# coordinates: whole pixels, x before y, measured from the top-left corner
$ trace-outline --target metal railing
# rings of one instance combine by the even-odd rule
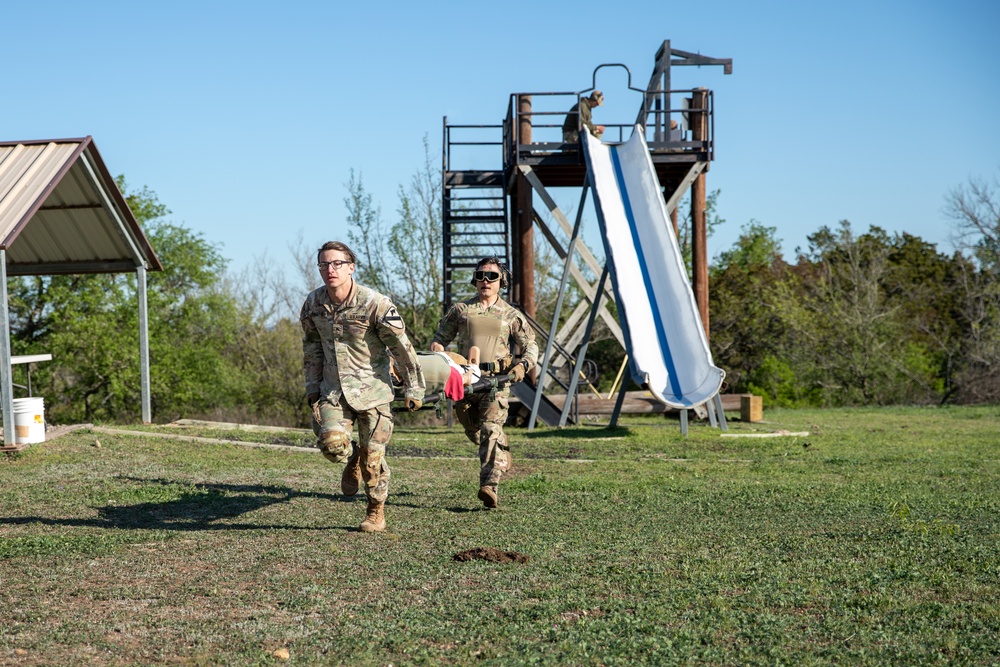
[[[709,160],[714,158],[714,99],[712,91],[700,89],[675,89],[667,91],[655,90],[643,91],[648,99],[640,113],[647,143],[652,151],[683,152],[707,154]],[[590,89],[578,92],[528,92],[511,94],[506,117],[503,124],[503,153],[506,165],[516,164],[522,156],[547,152],[579,152],[579,142],[568,143],[563,140],[562,127],[568,115],[579,115],[572,108],[580,103]],[[601,140],[608,142],[625,142],[632,133],[635,123],[618,123],[600,122],[606,128]],[[705,106],[695,106],[689,101],[685,106],[664,108],[663,101],[673,96],[685,96],[680,99],[691,100],[703,93],[706,101]],[[545,101],[551,98],[563,98],[565,107],[559,110],[535,109],[535,101],[538,97]],[[519,100],[523,97],[532,98],[531,111],[520,110]],[[529,142],[523,142],[522,125],[531,125],[531,137]],[[694,137],[694,130],[703,126],[702,138]],[[677,123],[676,129],[668,130],[672,120]],[[552,117],[559,118],[559,123],[549,122]],[[578,120],[577,131],[582,127]]]
[[[502,136],[492,140],[456,138],[456,135],[473,135],[473,131],[494,130],[503,130],[503,124],[458,124],[448,125],[447,116],[443,118],[443,128],[442,167],[444,172],[448,172],[464,170],[471,171],[486,171],[490,169],[478,169],[456,168],[453,164],[454,157],[453,153],[455,148],[503,146]],[[498,157],[496,170],[502,164],[503,154]]]

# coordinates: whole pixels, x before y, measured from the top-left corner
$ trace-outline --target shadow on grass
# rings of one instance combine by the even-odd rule
[[[573,428],[548,429],[533,431],[523,431],[517,435],[526,439],[543,438],[576,439],[590,440],[615,437],[625,437],[631,434],[630,428],[619,426],[612,428],[606,425],[588,427],[584,424]]]
[[[131,504],[109,504],[97,509],[97,518],[0,517],[0,525],[17,525],[34,524],[132,530],[202,531],[207,530],[334,530],[357,531],[357,526],[328,526],[285,524],[235,523],[231,520],[253,511],[302,498],[366,504],[368,499],[362,494],[349,497],[343,495],[295,490],[285,486],[202,483],[184,487],[179,496],[170,500],[143,502]],[[164,490],[178,485],[177,480],[118,477],[122,482],[140,484],[134,490],[149,496],[150,488],[159,486]],[[392,505],[412,506],[398,500],[412,493],[391,494]]]
[[[486,512],[490,510],[485,507],[455,507],[451,507],[445,508],[445,511],[452,513],[459,513]]]

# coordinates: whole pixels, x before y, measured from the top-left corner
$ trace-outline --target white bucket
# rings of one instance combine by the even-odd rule
[[[44,402],[42,397],[31,397],[28,398],[13,399],[13,411],[15,430],[15,443],[20,444],[27,444],[45,442]]]

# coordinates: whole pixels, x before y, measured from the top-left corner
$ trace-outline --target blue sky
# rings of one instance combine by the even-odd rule
[[[950,251],[948,223],[942,212],[946,194],[972,177],[991,178],[1000,173],[1000,4],[994,0],[850,0],[834,3],[730,0],[700,3],[640,2],[536,2],[517,8],[477,2],[190,2],[59,2],[4,3],[0,50],[6,73],[0,108],[0,140],[93,136],[112,173],[124,173],[132,187],[149,186],[173,212],[172,217],[217,244],[237,269],[265,256],[278,268],[292,261],[287,247],[301,235],[310,247],[330,238],[346,238],[343,201],[351,168],[360,172],[388,222],[394,221],[398,191],[423,163],[426,136],[434,166],[440,162],[442,116],[454,123],[500,123],[513,92],[586,89],[600,63],[623,63],[633,71],[633,85],[646,86],[659,44],[734,60],[734,74],[724,77],[721,68],[674,68],[674,88],[706,86],[715,93],[717,157],[708,176],[708,188],[721,190],[718,213],[728,222],[710,240],[710,256],[729,248],[751,218],[776,229],[789,259],[816,229],[847,218],[858,232],[876,224],[892,232],[907,231]],[[594,115],[597,122],[631,122],[639,105],[629,99],[622,70],[602,70],[598,82],[609,102]],[[601,241],[585,231],[585,240],[596,250]]]

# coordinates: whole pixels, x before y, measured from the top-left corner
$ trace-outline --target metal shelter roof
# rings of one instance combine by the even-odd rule
[[[0,142],[0,250],[6,251],[7,276],[55,274],[132,272],[141,267],[147,270],[162,271],[162,266],[104,163],[91,136],[83,138],[9,142]]]
[[[13,413],[13,387],[11,378],[10,329],[7,288],[7,276],[135,272],[139,315],[140,362],[143,422],[151,422],[151,403],[146,286],[146,272],[163,268],[97,150],[92,137],[13,142],[0,142],[0,409],[3,419],[3,449],[16,444]]]

